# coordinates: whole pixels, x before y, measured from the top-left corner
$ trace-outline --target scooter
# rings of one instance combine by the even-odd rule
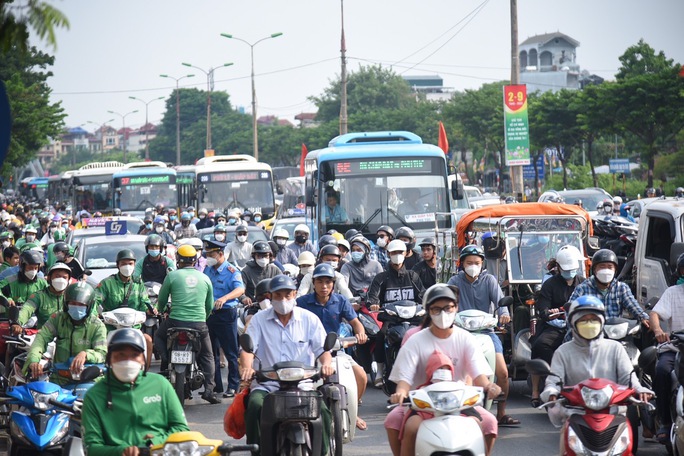
[[[204,383],[204,374],[199,367],[197,359],[201,349],[201,341],[202,337],[200,331],[192,328],[174,327],[168,329],[167,334],[167,344],[169,356],[169,379],[181,403],[184,404],[185,399],[192,399],[192,392],[202,387]]]
[[[485,448],[484,437],[480,428],[470,416],[478,417],[478,413],[471,409],[475,406],[483,404],[484,395],[482,387],[469,386],[462,382],[445,381],[432,384],[417,390],[410,391],[407,399],[410,403],[410,407],[417,412],[430,412],[434,414],[434,418],[422,420],[416,436],[415,451],[416,456],[426,456],[459,454],[477,456],[485,456]]]
[[[323,443],[322,439],[323,421],[320,413],[324,395],[313,388],[313,383],[319,380],[321,376],[317,368],[295,361],[280,362],[266,368],[261,366],[261,361],[257,359],[259,366],[256,372],[256,378],[260,381],[274,381],[278,383],[278,390],[268,394],[264,399],[260,423],[261,440],[259,446],[263,456],[283,455],[290,456],[299,456],[303,455],[322,456]],[[246,333],[238,337],[240,346],[246,353],[255,353],[252,338]],[[330,350],[337,339],[336,333],[330,333],[326,338],[324,349]]]
[[[246,444],[224,443],[223,441],[206,438],[202,433],[193,431],[186,431],[172,434],[167,438],[166,442],[151,447],[138,447],[140,456],[179,454],[200,454],[199,450],[203,456],[213,456],[226,455],[236,452],[242,452],[247,451],[256,452],[260,451],[258,445],[250,444]],[[191,453],[188,451],[195,451]]]
[[[153,341],[155,333],[159,326],[160,320],[160,316],[156,315],[146,315],[146,318],[141,329],[145,334],[149,335]],[[148,281],[145,284],[152,308],[156,308],[159,292],[161,287],[161,283]],[[159,354],[155,351],[155,359],[159,359]]]
[[[638,405],[652,406],[635,398],[636,389],[622,385],[606,379],[592,378],[570,387],[564,387],[560,381],[560,398],[546,403],[541,407],[550,407],[549,416],[553,425],[561,428],[561,454],[570,456],[591,454],[596,455],[618,455],[631,456],[633,452],[633,431],[628,419],[621,412],[625,406]],[[526,366],[529,373],[544,376],[558,376],[551,371],[549,365],[543,360],[536,359],[528,362]]]
[[[124,328],[130,328],[134,326],[143,324],[147,319],[147,314],[142,311],[138,311],[129,307],[121,307],[110,311],[102,312],[102,317],[105,324],[113,326],[117,329]]]

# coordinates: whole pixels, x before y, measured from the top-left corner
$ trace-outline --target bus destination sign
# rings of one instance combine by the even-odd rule
[[[408,158],[406,159],[389,159],[358,161],[345,161],[336,163],[336,174],[342,175],[347,174],[393,174],[404,171],[412,172],[427,173],[431,172],[431,160],[415,158]]]
[[[127,177],[121,177],[121,185],[138,185],[161,184],[166,184],[170,182],[170,175],[163,175],[159,176],[153,176]]]
[[[270,179],[270,174],[265,171],[236,171],[232,172],[222,172],[203,174],[198,177],[201,183],[213,182],[221,182],[242,181]]]

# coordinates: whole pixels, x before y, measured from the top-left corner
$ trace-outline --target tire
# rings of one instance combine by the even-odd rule
[[[638,448],[639,442],[639,428],[640,420],[638,415],[638,411],[636,407],[632,405],[628,407],[627,414],[627,418],[629,422],[631,427],[632,449],[632,455],[637,455]]]
[[[185,372],[178,373],[177,371],[175,378],[174,389],[179,400],[182,406],[184,406],[185,396]]]
[[[281,456],[308,456],[309,454],[308,447],[307,449],[306,444],[294,444],[288,440],[283,446],[281,453],[280,451]]]
[[[332,416],[330,432],[329,455],[332,456],[343,456],[343,416],[341,408],[340,401],[334,400],[330,400],[328,406]]]

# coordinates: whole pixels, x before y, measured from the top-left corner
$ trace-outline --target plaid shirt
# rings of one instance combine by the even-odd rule
[[[623,311],[627,310],[632,316],[640,321],[649,319],[649,316],[639,304],[633,295],[628,285],[622,282],[615,280],[612,281],[605,294],[600,291],[597,286],[595,277],[592,276],[577,286],[574,291],[569,300],[571,302],[577,298],[584,295],[597,297],[604,303],[606,310],[606,318],[621,317]]]

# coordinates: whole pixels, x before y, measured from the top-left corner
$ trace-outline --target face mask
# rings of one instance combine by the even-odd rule
[[[325,263],[330,265],[333,269],[337,269],[338,263],[338,261],[326,261]]]
[[[575,269],[573,270],[567,270],[569,271],[561,270],[561,272],[560,272],[562,277],[567,280],[571,280],[575,278],[577,274],[578,271]]]
[[[684,277],[680,277],[677,281],[677,285],[681,285],[684,284]]]
[[[217,222],[218,225],[222,224],[224,225],[226,224],[226,220],[222,219],[219,219]]]
[[[229,225],[235,225],[237,222],[237,220],[235,219],[229,219],[228,221]]]
[[[469,265],[464,268],[465,272],[471,277],[476,277],[480,274],[481,270],[481,266],[477,265]]]
[[[30,280],[33,280],[36,276],[38,272],[37,270],[28,270],[24,271],[25,276]]]
[[[432,322],[436,326],[441,329],[446,329],[450,328],[453,324],[454,320],[455,320],[456,312],[447,313],[443,311],[436,315],[430,315]]]
[[[378,238],[376,243],[380,248],[384,248],[387,244],[387,239],[385,238]]]
[[[279,238],[275,240],[276,244],[280,246],[285,246],[287,242],[287,240],[282,238]]]
[[[609,283],[613,280],[615,273],[616,272],[611,269],[600,269],[595,272],[596,279],[600,282],[604,284],[608,284]]]
[[[300,273],[303,275],[305,275],[311,272],[314,268],[313,266],[302,266],[304,267],[300,267]]]
[[[160,254],[160,250],[149,250],[148,253],[151,257],[158,257]]]
[[[270,262],[268,258],[258,258],[260,259],[256,259],[256,264],[263,268],[267,266],[269,263]]]
[[[434,372],[431,380],[433,383],[443,381],[453,381],[453,377],[452,372],[450,369],[438,369],[434,371]]]
[[[351,257],[353,262],[358,263],[363,260],[364,256],[364,254],[363,252],[353,251],[355,252],[351,252]]]
[[[55,290],[59,292],[63,291],[67,286],[68,284],[68,280],[64,278],[56,278],[51,281],[52,286]]]
[[[206,217],[204,214],[200,214],[199,217],[200,220],[204,220]]]
[[[241,243],[243,243],[247,240],[247,236],[243,235],[239,236],[237,236],[237,241]]]
[[[81,306],[72,305],[68,305],[68,313],[73,320],[75,321],[79,321],[85,318],[87,311],[87,307]]]
[[[612,213],[613,210],[612,207],[610,207],[606,206],[605,208],[604,206],[604,213],[608,214]]]
[[[599,336],[602,328],[602,325],[600,321],[581,321],[576,323],[576,329],[580,337],[587,340],[592,340]]]
[[[132,274],[134,270],[134,265],[126,265],[119,267],[119,271],[123,277],[130,277]]]
[[[261,310],[265,310],[270,308],[272,307],[270,299],[267,298],[259,302],[259,305]]]
[[[164,231],[164,227],[162,226],[156,226],[155,228],[155,232],[159,234],[160,234]]]
[[[257,216],[255,218],[254,216],[254,220],[255,222],[259,222],[261,221],[261,217]]]
[[[171,217],[170,215],[170,220],[173,221],[177,220],[177,216],[173,215]]]
[[[146,229],[151,230],[152,228],[152,224],[148,224],[150,223],[146,224]]]
[[[3,248],[9,247],[10,245],[10,241],[3,241],[2,244]]]
[[[50,234],[54,234],[57,229],[56,227],[51,227],[49,230]]]
[[[307,240],[307,236],[303,235],[297,235],[296,237],[295,235],[295,240],[298,244],[302,244],[306,242]]]
[[[272,306],[277,313],[281,315],[285,315],[289,314],[293,310],[296,305],[296,299],[292,299],[290,300],[275,300],[271,301]]]
[[[217,234],[214,236],[216,241],[223,242],[225,239],[225,235],[223,234]]]
[[[206,261],[206,265],[209,267],[211,267],[215,266],[218,262],[218,261],[216,258],[212,257],[207,257]]]
[[[33,235],[26,235],[26,241],[29,242],[29,243],[34,241],[35,240],[35,236]]]
[[[62,261],[62,263],[65,259],[65,254],[63,253],[58,253],[60,254],[55,254],[55,257],[56,261]]]
[[[405,256],[402,254],[395,254],[390,257],[392,263],[396,265],[401,265],[404,261]]]
[[[132,383],[136,380],[142,369],[142,364],[134,360],[126,360],[115,363],[113,363],[111,367],[114,375],[117,379],[123,383]]]
[[[249,216],[245,216],[243,217],[244,221],[249,222],[251,219],[251,217]]]

